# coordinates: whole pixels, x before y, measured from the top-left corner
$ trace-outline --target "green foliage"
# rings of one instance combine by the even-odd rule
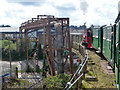
[[[51,88],[55,89],[55,88],[59,89],[63,89],[66,85],[66,83],[70,80],[71,76],[71,74],[61,74],[57,75],[52,77],[53,78],[48,77],[42,80],[44,81],[42,82],[44,87],[45,84],[46,88]]]
[[[17,41],[18,42],[13,43],[10,39],[8,40],[0,40],[0,47],[2,47],[2,60],[4,60],[8,61],[9,59],[9,50],[10,50],[12,61],[26,60],[27,58],[27,54],[26,43],[25,38],[22,38],[22,42],[19,38]],[[29,45],[28,43],[29,50],[28,51],[28,56],[29,54],[31,58],[32,57],[31,53],[33,52],[32,45],[33,43],[32,42],[34,41],[30,40],[28,41]],[[38,59],[43,59],[43,55],[41,47],[41,44],[37,44],[39,45],[38,48]]]
[[[47,67],[45,61],[45,55],[43,55],[43,62],[42,75],[44,77],[46,77]]]
[[[20,41],[19,39],[17,42],[18,43],[14,43],[10,40],[1,40],[0,42],[0,46],[2,46],[2,60],[7,60],[8,62],[9,58],[9,50],[10,50],[12,61],[25,60],[26,59],[26,55],[25,44],[25,40],[23,40],[23,44],[21,46]]]
[[[25,60],[27,58],[26,47],[25,38],[23,38],[21,43],[20,39],[18,39],[17,44],[17,50],[19,54],[18,58],[20,59],[18,60]],[[28,52],[30,52],[29,50]]]
[[[41,44],[38,44],[38,57],[39,61],[41,59],[43,59],[43,52],[41,48]]]
[[[2,40],[0,43],[2,43],[2,47],[4,51],[5,51],[9,50],[9,43],[10,45],[10,50],[14,50],[16,49],[16,45],[11,41],[7,40]]]
[[[10,51],[12,56],[12,52],[13,54],[16,49],[16,46],[12,41],[8,40],[1,40],[0,43],[3,43],[1,44],[0,45],[2,45],[2,59],[5,60],[9,60],[9,49]],[[14,58],[13,56],[12,59]],[[15,54],[16,54],[16,53],[15,52]]]

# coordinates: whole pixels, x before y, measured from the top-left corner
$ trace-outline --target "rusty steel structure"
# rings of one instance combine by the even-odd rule
[[[30,60],[29,45],[29,41],[31,38],[32,35],[33,36],[35,37],[32,37],[33,40],[38,39],[36,43],[39,43],[39,40],[42,38],[39,38],[39,30],[42,29],[43,31],[44,32],[40,35],[43,35],[43,43],[42,43],[44,47],[43,51],[46,56],[47,61],[51,72],[51,75],[54,76],[55,74],[55,65],[54,65],[56,61],[55,60],[55,50],[67,50],[69,51],[68,56],[69,54],[70,66],[70,71],[72,75],[73,73],[73,63],[71,47],[70,37],[69,24],[69,18],[57,18],[51,15],[37,15],[37,18],[32,18],[32,20],[28,20],[27,22],[22,23],[20,27],[19,28],[19,37],[21,41],[22,44],[23,37],[25,38],[26,44],[27,60],[27,65],[28,63],[29,58]],[[54,44],[55,44],[56,41],[55,36],[54,34],[51,34],[51,29],[54,28],[54,24],[56,23],[60,23],[62,27],[63,42],[63,46],[65,47],[60,48],[56,48]],[[38,57],[38,45],[36,48],[36,53]],[[36,33],[34,34],[29,34],[31,33]],[[24,35],[23,34],[24,31]]]

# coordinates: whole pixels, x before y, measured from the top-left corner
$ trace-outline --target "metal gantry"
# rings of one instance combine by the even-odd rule
[[[43,41],[42,43],[44,47],[44,51],[43,51],[46,56],[51,73],[52,76],[56,75],[55,74],[55,62],[58,62],[55,59],[55,50],[68,50],[69,52],[68,56],[69,54],[70,66],[70,71],[72,75],[73,73],[73,62],[72,57],[71,44],[70,39],[69,22],[69,18],[57,18],[51,15],[37,15],[37,18],[32,18],[32,20],[28,20],[27,22],[22,23],[19,29],[19,37],[21,41],[21,45],[22,43],[23,34],[22,32],[26,33],[24,35],[24,36],[26,43],[27,60],[27,66],[28,64],[28,60],[30,59],[29,46],[29,41],[32,34],[30,36],[29,33],[34,32],[36,32],[36,36],[34,33],[36,40],[39,39],[36,43],[38,44],[40,39],[44,40]],[[60,48],[56,48],[55,45],[56,41],[55,34],[53,34],[51,33],[51,29],[54,29],[54,24],[57,24],[55,23],[60,23],[61,27],[62,26],[63,45],[64,46]],[[41,29],[43,30],[42,37],[43,38],[39,38],[40,34],[39,36],[39,30]],[[36,48],[37,52],[37,57],[38,55],[38,45]]]

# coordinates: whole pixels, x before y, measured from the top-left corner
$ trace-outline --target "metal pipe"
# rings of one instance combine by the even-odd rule
[[[83,75],[83,73],[71,84],[67,90],[68,90],[80,79]]]

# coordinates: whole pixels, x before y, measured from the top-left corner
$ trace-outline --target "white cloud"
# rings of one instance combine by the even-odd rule
[[[20,3],[19,4],[20,0],[15,1],[18,2],[16,3],[8,3],[8,1],[2,0],[1,0],[0,7],[0,24],[8,24],[12,26],[20,26],[21,23],[26,21],[29,19],[36,17],[38,15],[43,14],[47,14],[53,15],[57,17],[69,17],[70,19],[70,23],[71,25],[75,25],[79,26],[80,25],[85,23],[83,22],[86,22],[88,26],[92,24],[102,25],[107,24],[114,23],[114,22],[116,18],[118,13],[118,8],[117,10],[118,4],[118,0],[45,0],[44,2],[40,1],[40,2],[36,0],[35,2],[39,4],[37,5],[29,5],[29,2],[28,5],[24,5]],[[80,2],[85,2],[86,4],[83,3]],[[13,0],[10,1],[13,2],[11,1],[15,2]],[[30,0],[31,2],[34,0]],[[84,4],[83,6],[82,8],[82,4]],[[24,0],[23,3],[25,2]],[[85,4],[86,6],[85,8],[85,5],[84,7]],[[85,10],[87,11],[84,11]]]
[[[89,0],[89,4],[88,13],[86,14],[91,15],[86,18],[88,18],[88,22],[90,23],[103,25],[105,24],[109,24],[112,23],[113,25],[118,13],[118,8],[117,10],[118,4],[118,0],[108,0],[110,1],[106,0]],[[92,2],[94,3],[91,3]]]

